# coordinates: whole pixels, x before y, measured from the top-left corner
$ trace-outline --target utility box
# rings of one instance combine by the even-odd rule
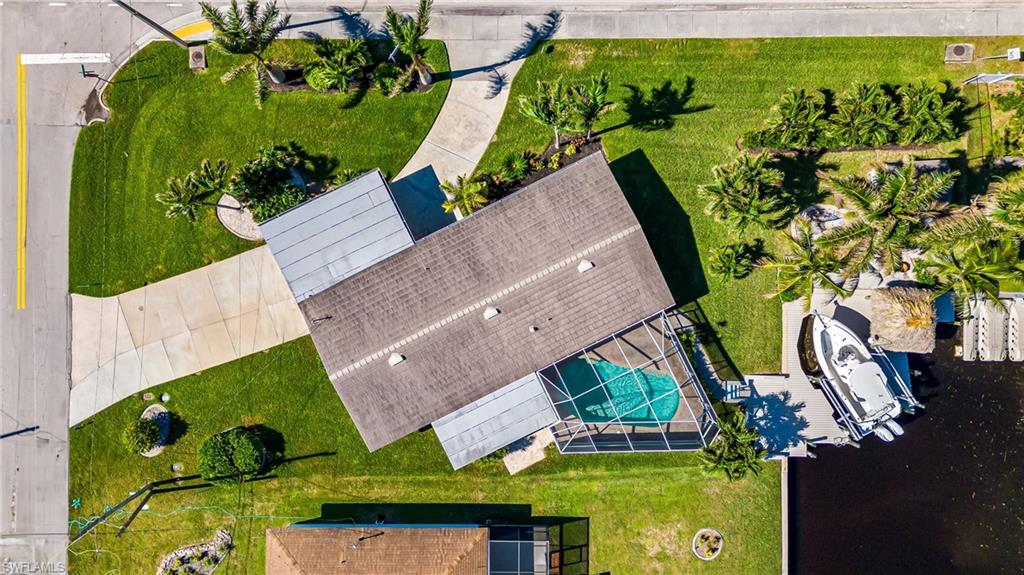
[[[201,70],[205,70],[207,67],[207,63],[205,55],[205,46],[201,45],[196,46],[189,46],[188,50],[189,64],[189,68],[194,71]]]
[[[967,43],[959,43],[955,44],[946,45],[944,63],[969,63],[973,61],[974,48],[973,44]]]

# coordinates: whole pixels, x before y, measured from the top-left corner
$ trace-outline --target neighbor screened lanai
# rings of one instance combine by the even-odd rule
[[[666,314],[662,312],[613,335],[598,343],[540,370],[538,374],[561,420],[552,428],[560,451],[566,453],[694,450],[707,445],[717,436],[718,429],[713,408],[673,329]]]

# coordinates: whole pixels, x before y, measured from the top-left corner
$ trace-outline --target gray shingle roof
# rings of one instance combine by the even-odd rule
[[[312,326],[311,333],[329,375],[369,448],[373,451],[612,333],[675,304],[640,226],[601,154],[593,154],[561,170],[299,303],[307,319],[333,317]],[[577,267],[584,258],[597,264],[582,274]],[[491,305],[502,312],[488,321],[482,314]],[[392,367],[387,360],[397,352],[405,360]]]
[[[413,240],[380,170],[373,170],[331,191],[303,203],[260,224],[260,229],[287,281],[297,301],[301,301],[413,244]]]

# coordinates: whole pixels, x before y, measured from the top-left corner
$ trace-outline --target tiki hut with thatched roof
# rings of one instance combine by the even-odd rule
[[[872,305],[871,332],[876,344],[887,350],[899,352],[922,353],[931,353],[935,346],[936,321],[936,311],[931,292],[925,289],[902,287],[876,289],[871,299]]]

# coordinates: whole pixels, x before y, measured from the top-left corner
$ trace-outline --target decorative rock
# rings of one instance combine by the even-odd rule
[[[183,470],[183,465],[180,463],[176,463],[172,464],[171,468],[174,473],[179,473]]]
[[[147,392],[143,394],[142,399],[145,401],[152,401],[154,398],[154,394],[150,392]]]
[[[262,241],[263,237],[249,209],[242,206],[238,200],[229,194],[225,193],[217,201],[216,213],[219,220],[226,229],[238,237],[252,241]]]
[[[217,531],[212,541],[205,543],[182,547],[168,554],[161,562],[156,571],[157,575],[167,575],[180,572],[207,575],[213,572],[226,557],[227,552],[232,549],[232,539],[230,533],[222,529]],[[197,560],[204,555],[213,557],[216,563],[211,567],[205,567]],[[174,562],[179,559],[190,567],[184,571],[174,569]]]
[[[169,401],[170,397],[170,395],[166,393],[163,393],[160,398],[162,402],[166,402]]]

